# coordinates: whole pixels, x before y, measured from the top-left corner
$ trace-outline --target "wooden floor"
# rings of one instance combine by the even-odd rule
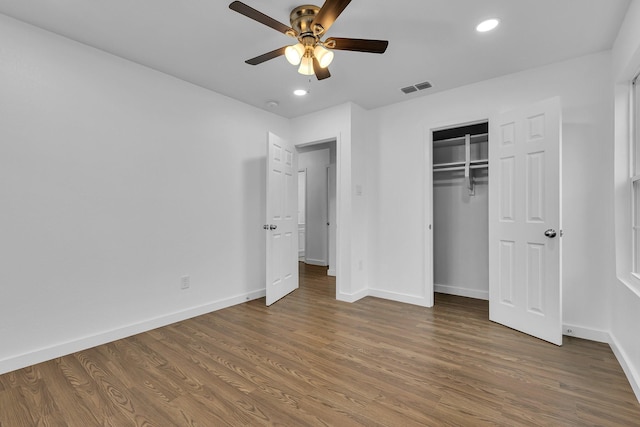
[[[260,299],[0,376],[0,427],[35,426],[221,426],[228,425],[433,426],[526,425],[577,426],[640,426],[640,406],[608,345],[568,337],[561,348],[489,322],[487,302],[439,294],[432,310],[370,297],[352,304],[335,301],[335,283],[322,268],[301,265],[301,288],[269,308]]]

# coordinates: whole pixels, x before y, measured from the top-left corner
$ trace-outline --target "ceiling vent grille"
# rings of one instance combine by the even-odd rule
[[[401,88],[401,91],[406,94],[413,93],[411,92],[416,92],[418,89],[416,87],[412,86],[408,86],[408,87]]]
[[[400,89],[403,93],[407,94],[415,92],[419,90],[422,90],[427,89],[432,87],[431,83],[427,81],[410,86],[405,87]]]

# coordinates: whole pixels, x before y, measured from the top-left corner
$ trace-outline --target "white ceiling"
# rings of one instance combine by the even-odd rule
[[[384,55],[337,51],[330,69],[332,77],[322,81],[300,75],[282,56],[257,66],[246,65],[243,61],[291,43],[293,39],[228,9],[229,0],[0,0],[0,12],[23,21],[285,117],[294,117],[350,101],[368,109],[379,107],[475,82],[611,48],[630,0],[353,0],[328,32],[326,36],[381,39],[389,40],[389,47]],[[243,0],[246,4],[287,25],[290,10],[303,3],[293,0]],[[493,33],[476,34],[475,25],[487,17],[498,17],[502,23]],[[425,81],[432,82],[433,88],[406,95],[399,88]],[[310,93],[304,98],[295,97],[291,92],[297,88],[309,89]],[[272,99],[280,105],[272,109],[266,105]]]

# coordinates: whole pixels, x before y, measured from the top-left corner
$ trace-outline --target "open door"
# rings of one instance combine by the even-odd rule
[[[562,346],[561,226],[561,110],[559,97],[502,114],[490,122],[489,175],[489,238],[490,320],[556,344]]]
[[[298,288],[298,267],[297,200],[297,164],[294,145],[269,132],[267,141],[266,212],[267,221],[264,226],[267,234],[266,243],[266,304],[270,305]]]

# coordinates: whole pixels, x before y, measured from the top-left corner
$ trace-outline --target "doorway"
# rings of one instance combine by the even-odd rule
[[[337,191],[336,168],[336,140],[331,140],[296,147],[298,158],[298,211],[299,261],[309,265],[325,267],[328,275],[336,276],[336,195]]]
[[[488,122],[484,121],[431,131],[432,149],[432,164],[433,248],[434,292],[487,300],[489,299],[489,248],[488,217],[489,206],[488,151]]]

